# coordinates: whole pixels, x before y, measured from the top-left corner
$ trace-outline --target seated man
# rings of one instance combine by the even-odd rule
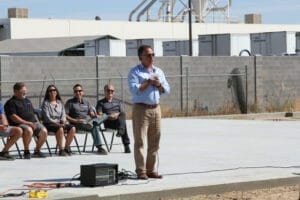
[[[101,119],[98,119],[93,107],[91,107],[89,102],[83,98],[84,93],[82,85],[78,84],[76,84],[73,88],[74,96],[73,98],[68,100],[65,105],[65,111],[67,116],[67,120],[73,125],[75,126],[77,130],[82,130],[91,132],[94,142],[94,143],[98,150],[97,153],[102,155],[106,155],[107,151],[103,148],[102,149],[102,144],[99,132],[96,126],[100,125],[105,118],[103,115]]]
[[[8,126],[8,122],[6,116],[5,116],[2,103],[0,103],[0,136],[3,136],[8,138],[7,142],[4,147],[2,151],[0,153],[0,160],[14,160],[14,158],[8,154],[10,153],[8,152],[12,145],[14,145],[21,136],[22,138],[22,129],[18,127],[16,127]]]
[[[124,147],[124,153],[130,153],[131,151],[129,146],[130,142],[130,140],[128,136],[126,125],[126,116],[124,111],[121,105],[121,102],[113,97],[114,95],[114,88],[112,84],[108,84],[104,86],[105,98],[101,99],[97,103],[96,109],[98,114],[104,113],[108,115],[108,119],[104,122],[105,128],[117,129],[118,131],[117,136],[121,136]]]
[[[19,126],[23,131],[24,155],[24,159],[30,159],[31,155],[29,149],[29,145],[33,135],[34,135],[38,138],[34,152],[33,157],[45,158],[45,155],[40,151],[42,146],[45,142],[48,134],[47,129],[40,123],[36,120],[33,106],[30,100],[26,96],[27,89],[25,83],[16,83],[13,88],[14,92],[14,96],[7,101],[4,107],[10,125]]]

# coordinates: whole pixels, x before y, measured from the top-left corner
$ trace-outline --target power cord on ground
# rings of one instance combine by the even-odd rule
[[[29,192],[25,192],[23,191],[19,193],[7,193],[0,195],[0,198],[12,197],[16,197],[23,196],[27,193]]]
[[[118,172],[118,180],[122,180],[133,179],[137,179],[137,175],[133,172],[123,169],[122,170]]]

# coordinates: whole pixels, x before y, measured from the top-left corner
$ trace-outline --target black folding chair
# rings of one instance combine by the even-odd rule
[[[16,150],[18,153],[20,159],[22,159],[22,155],[18,145],[16,141],[15,146],[16,146]],[[0,138],[1,136],[4,147],[6,144],[5,138],[8,138],[6,136],[2,136],[1,134]]]
[[[39,121],[41,124],[43,119],[42,114],[42,110],[40,108],[36,108],[35,110],[34,108],[34,112],[38,121]],[[79,154],[81,154],[81,152],[78,142],[76,135],[75,134],[74,139],[75,143]],[[48,151],[50,156],[52,156],[51,148],[50,147],[47,139],[46,138],[46,143]],[[54,136],[57,134],[53,132],[48,132],[48,136],[50,135]],[[55,153],[56,155],[57,151],[58,146],[56,145],[54,149],[55,149]],[[65,132],[65,136],[66,138],[66,134]]]

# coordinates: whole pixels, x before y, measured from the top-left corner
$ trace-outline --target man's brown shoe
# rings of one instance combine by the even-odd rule
[[[143,180],[147,180],[148,179],[148,175],[147,177],[146,173],[141,173],[137,175],[137,178]]]
[[[161,179],[162,177],[162,175],[160,175],[156,172],[150,172],[152,173],[149,173],[146,175],[150,178]]]

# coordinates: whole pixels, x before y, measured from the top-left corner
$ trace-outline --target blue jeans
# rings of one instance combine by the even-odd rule
[[[94,145],[97,147],[97,146],[101,146],[102,144],[101,138],[99,132],[99,126],[109,117],[105,114],[104,114],[99,118],[88,119],[87,118],[86,123],[81,123],[73,124],[76,128],[78,130],[88,131],[92,133],[91,134],[93,138]]]

